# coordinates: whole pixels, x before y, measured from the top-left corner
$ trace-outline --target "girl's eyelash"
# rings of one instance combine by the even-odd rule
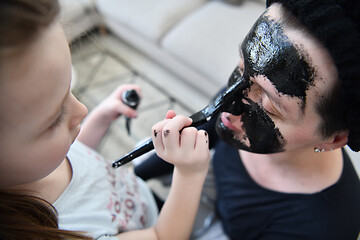
[[[51,126],[51,128],[54,128],[60,125],[64,119],[64,115],[65,116],[67,112],[65,108],[63,107],[62,106],[60,114],[56,120],[55,120]]]

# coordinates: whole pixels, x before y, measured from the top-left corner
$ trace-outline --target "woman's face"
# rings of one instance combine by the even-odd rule
[[[70,92],[71,74],[71,57],[67,41],[61,27],[57,22],[45,29],[42,33],[28,49],[19,57],[9,60],[1,70],[2,75],[0,91],[0,107],[2,114],[1,120],[0,153],[0,187],[7,187],[36,181],[50,174],[65,158],[70,146],[77,136],[80,129],[79,125],[87,113],[86,107],[78,101]]]
[[[317,102],[334,83],[337,75],[336,69],[327,51],[311,37],[289,27],[283,28],[279,23],[280,17],[280,5],[276,4],[270,7],[267,12],[259,18],[242,43],[240,49],[240,62],[229,80],[229,85],[240,80],[249,82],[250,87],[244,90],[234,102],[234,106],[241,106],[243,113],[238,116],[233,115],[230,109],[220,115],[216,127],[218,133],[224,141],[237,148],[257,153],[272,153],[295,150],[300,148],[313,147],[323,140],[318,132],[321,119],[315,108]]]

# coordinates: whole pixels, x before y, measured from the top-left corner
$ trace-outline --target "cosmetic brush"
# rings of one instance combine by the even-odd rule
[[[249,83],[241,77],[232,85],[224,92],[220,93],[214,97],[206,107],[194,114],[189,117],[193,120],[191,126],[196,127],[201,125],[209,121],[220,111],[227,107],[232,105],[236,98],[241,98],[244,90],[249,87]],[[113,168],[117,168],[150,151],[154,148],[153,142],[151,138],[121,158],[113,162],[112,165]],[[239,115],[239,106],[237,109]]]

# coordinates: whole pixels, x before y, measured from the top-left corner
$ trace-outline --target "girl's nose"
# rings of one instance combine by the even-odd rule
[[[70,129],[75,127],[80,124],[87,114],[88,112],[88,110],[86,106],[75,98],[75,97],[71,92],[72,104],[72,112],[73,114],[70,121],[69,126]]]

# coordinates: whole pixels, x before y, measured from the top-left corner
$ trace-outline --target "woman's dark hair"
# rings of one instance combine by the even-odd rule
[[[54,240],[61,239],[93,239],[76,232],[66,231],[58,229],[58,221],[56,211],[51,204],[37,197],[32,196],[29,194],[0,189],[0,239],[12,240],[19,239],[23,240],[30,239],[50,239]],[[0,70],[9,59],[20,56],[40,35],[41,32],[52,24],[57,18],[59,11],[59,3],[55,0],[0,0]]]
[[[331,137],[336,134],[342,131],[347,131],[346,119],[344,117],[342,106],[342,104],[340,100],[341,96],[341,82],[338,78],[334,85],[324,93],[323,97],[319,98],[316,103],[315,108],[322,120],[319,127],[318,131],[324,139]],[[303,25],[300,22],[291,12],[284,9],[282,9],[282,21],[286,26],[297,29],[308,36],[311,36],[311,32]],[[323,80],[326,81],[326,79]]]
[[[349,132],[347,145],[354,151],[360,151],[360,128],[359,124],[360,116],[360,94],[358,93],[360,89],[360,50],[359,46],[360,40],[360,1],[344,0],[267,0],[267,7],[273,3],[278,2],[284,7],[283,13],[286,17],[293,16],[291,22],[296,22],[297,27],[301,25],[300,30],[309,33],[317,39],[329,52],[338,71],[338,80],[331,89],[328,89],[324,97],[317,102],[316,109],[323,120],[319,130],[320,134],[325,138],[330,137],[340,132],[345,131]]]
[[[355,73],[354,75],[353,73],[354,79],[349,79],[339,77],[331,89],[327,89],[323,97],[319,98],[316,103],[315,108],[322,120],[318,130],[319,134],[324,138],[331,137],[343,131],[352,131],[352,142],[347,144],[355,151],[359,151],[359,145],[360,137],[357,133],[358,126],[350,126],[348,119],[350,118],[355,119],[359,118],[354,115],[349,114],[346,110],[342,94],[346,89],[344,89],[344,79],[348,81],[357,81]],[[297,4],[299,5],[297,11],[291,11],[287,4],[282,10],[282,24],[288,27],[297,29],[309,36],[314,36],[314,29],[309,28],[309,24],[305,24],[298,16],[317,14],[317,12],[312,12],[307,8],[306,14],[299,9],[304,8],[307,4],[302,2]],[[316,1],[309,0],[305,1],[310,4],[316,4]],[[317,39],[322,46],[326,45],[319,39]],[[331,6],[331,1],[323,0],[326,2]],[[353,64],[356,67],[356,57]],[[322,29],[322,31],[326,34],[326,29]],[[316,34],[314,38],[319,38]],[[330,52],[329,47],[325,46]],[[317,15],[321,15],[324,13],[320,13]],[[333,59],[337,67],[336,61]],[[277,1],[282,3],[281,0]],[[297,14],[297,17],[293,13]],[[350,38],[348,41],[352,41]],[[334,45],[332,48],[336,48]],[[354,103],[349,104],[353,105]]]

